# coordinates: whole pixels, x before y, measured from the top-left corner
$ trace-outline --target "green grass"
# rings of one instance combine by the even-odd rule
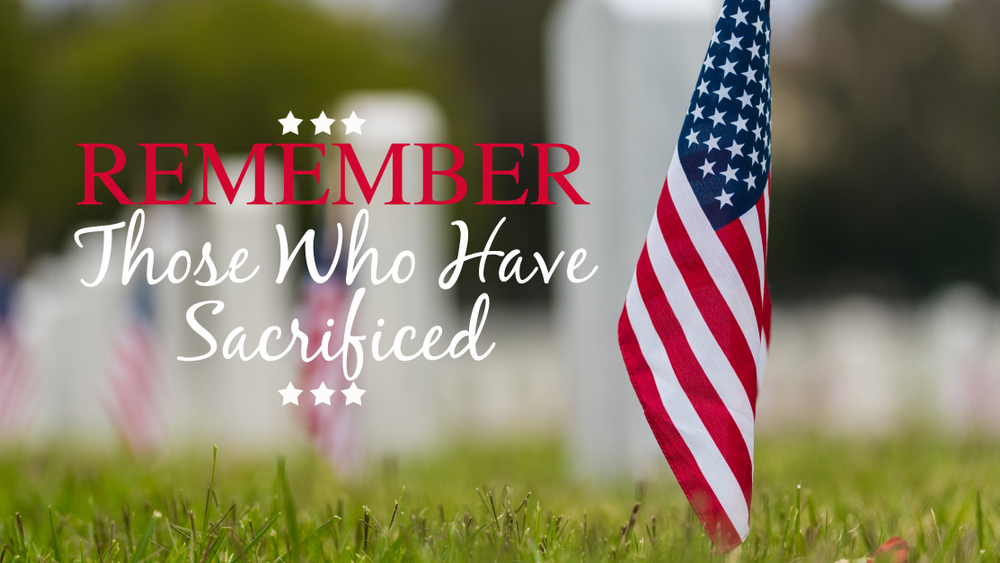
[[[43,452],[12,450],[0,453],[0,538],[4,542],[2,563],[98,561],[152,562],[381,561],[720,561],[663,463],[659,474],[644,481],[582,482],[572,479],[563,449],[554,443],[524,443],[489,447],[460,447],[428,457],[374,462],[365,476],[345,482],[336,478],[322,461],[303,451],[284,459],[229,456],[221,450],[215,465],[211,451],[152,459],[89,455],[54,447]],[[985,440],[952,441],[916,435],[894,440],[858,442],[807,437],[760,440],[757,446],[755,488],[750,537],[740,550],[725,557],[725,561],[832,561],[865,556],[891,536],[900,535],[912,546],[910,561],[1000,561],[1000,442]]]

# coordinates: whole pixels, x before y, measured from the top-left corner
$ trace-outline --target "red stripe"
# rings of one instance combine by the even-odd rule
[[[620,317],[618,334],[620,347],[632,384],[643,407],[645,415],[665,457],[696,514],[709,535],[717,538],[717,545],[725,552],[740,544],[739,536],[714,492],[709,486],[694,457],[663,406],[650,369],[642,353],[628,318],[627,308]]]
[[[737,374],[755,411],[757,391],[756,363],[747,341],[732,312],[712,278],[685,229],[670,195],[666,182],[657,207],[656,219],[671,255],[678,267],[699,310],[712,333]]]
[[[762,293],[760,285],[760,273],[757,267],[756,259],[746,230],[741,220],[736,220],[716,232],[734,265],[744,285],[755,312],[758,334],[762,326],[763,319],[762,312]]]
[[[750,504],[752,489],[752,463],[747,445],[730,412],[721,399],[695,355],[652,267],[647,249],[644,247],[636,268],[636,279],[643,302],[663,345],[678,381],[741,487],[746,503]]]

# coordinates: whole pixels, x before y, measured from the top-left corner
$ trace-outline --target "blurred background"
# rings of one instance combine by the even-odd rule
[[[487,291],[493,302],[484,340],[498,347],[486,361],[383,363],[367,368],[357,383],[368,390],[352,433],[367,455],[418,453],[459,438],[515,439],[526,435],[565,438],[583,475],[641,471],[662,463],[617,353],[614,328],[720,2],[621,0],[0,0],[0,313],[6,334],[4,373],[0,373],[0,428],[8,440],[33,443],[80,438],[99,446],[161,447],[205,441],[266,449],[309,438],[297,409],[279,405],[276,390],[301,377],[302,366],[219,360],[184,366],[173,359],[200,346],[182,322],[186,307],[197,300],[222,297],[233,316],[218,319],[221,335],[234,325],[283,325],[307,303],[301,283],[217,293],[186,286],[120,287],[114,269],[101,287],[89,291],[76,280],[94,275],[96,242],[79,250],[70,237],[78,227],[127,220],[135,208],[118,206],[100,189],[101,206],[82,206],[82,143],[112,143],[125,149],[130,164],[115,178],[127,194],[143,191],[141,143],[214,143],[235,179],[252,143],[355,142],[367,171],[377,170],[389,142],[450,142],[465,149],[469,194],[461,204],[395,218],[373,203],[371,237],[386,261],[408,245],[430,265],[447,263],[457,241],[456,218],[469,223],[471,249],[480,249],[501,217],[507,218],[493,246],[548,256],[585,247],[601,273],[586,285],[502,284],[464,274],[457,290],[442,292],[432,285],[439,269],[430,267],[397,293],[372,291],[364,326],[414,324],[421,335],[433,323],[460,330],[477,295]],[[774,153],[769,275],[775,306],[773,343],[758,413],[758,430],[777,434],[809,428],[822,432],[882,435],[925,425],[954,432],[1000,433],[1000,306],[1000,166],[1000,5],[993,0],[773,0]],[[145,241],[161,250],[159,268],[181,247],[196,257],[203,241],[212,241],[225,263],[236,247],[259,244],[260,256],[273,256],[275,222],[297,237],[307,228],[352,222],[357,206],[336,213],[313,206],[248,213],[235,209],[148,209]],[[583,163],[573,183],[592,206],[476,206],[480,191],[477,143],[569,143],[580,150]],[[324,111],[339,121],[354,111],[365,120],[365,136],[314,136],[308,120],[295,140],[275,122],[290,110],[306,121]],[[537,153],[498,152],[497,170],[520,165],[521,184],[498,182],[500,198],[536,193]],[[128,387],[131,354],[154,359],[155,368]],[[185,189],[199,184],[201,155],[193,148],[185,162]],[[320,155],[301,150],[296,168],[312,169]],[[280,186],[280,163],[269,162],[269,189]],[[179,196],[182,185],[161,178],[164,197]],[[172,169],[181,156],[165,150],[159,168]],[[325,181],[338,178],[335,159],[323,161]],[[137,345],[122,340],[146,329],[152,336]]]

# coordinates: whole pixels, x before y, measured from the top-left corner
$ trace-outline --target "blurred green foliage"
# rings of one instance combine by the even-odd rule
[[[776,150],[774,160],[774,190],[769,262],[772,286],[777,296],[802,296],[860,290],[896,297],[918,297],[953,282],[969,281],[996,292],[1000,291],[1000,131],[1000,5],[994,0],[957,0],[952,9],[939,17],[917,16],[885,0],[840,0],[827,3],[807,34],[808,54],[773,69],[774,81],[787,87],[775,93],[776,120],[790,101],[797,101],[811,117],[804,136],[810,148],[800,162],[790,163]],[[799,100],[782,100],[783,93]]]

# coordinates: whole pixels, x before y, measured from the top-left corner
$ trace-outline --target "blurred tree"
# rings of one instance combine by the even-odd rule
[[[810,57],[774,68],[777,83],[789,85],[775,92],[776,117],[782,110],[783,93],[795,98],[811,119],[805,133],[812,150],[798,166],[783,168],[781,153],[775,159],[775,192],[769,260],[772,284],[777,297],[861,290],[899,297],[917,297],[952,282],[969,281],[1000,291],[1000,169],[996,165],[1000,137],[1000,12],[994,0],[967,0],[945,17],[938,19],[916,17],[883,0],[845,0],[829,3],[814,25]]]
[[[113,11],[75,13],[59,21],[36,22],[28,30],[33,47],[31,67],[26,70],[28,87],[21,99],[16,98],[16,84],[0,81],[0,112],[11,111],[31,126],[15,136],[4,130],[1,143],[21,149],[15,162],[1,161],[5,181],[15,180],[3,195],[3,204],[25,209],[30,220],[29,251],[36,253],[57,248],[75,223],[109,218],[119,208],[108,193],[97,196],[106,203],[100,206],[72,205],[82,199],[83,164],[81,142],[113,143],[125,149],[130,164],[117,178],[129,193],[141,190],[144,153],[137,142],[213,142],[220,151],[246,152],[254,142],[283,142],[275,120],[291,110],[302,117],[315,115],[346,90],[364,88],[420,88],[439,91],[440,75],[417,50],[398,48],[399,42],[362,26],[345,24],[306,4],[276,0],[181,0],[128,3]],[[0,25],[13,27],[14,32],[0,34],[4,47],[0,65],[19,65],[17,57],[7,57],[9,43],[23,41],[24,31],[5,14],[0,17]],[[187,159],[186,180],[197,168],[201,158],[195,149]],[[0,9],[14,14],[11,0],[0,0]],[[165,158],[161,170],[174,166]]]

